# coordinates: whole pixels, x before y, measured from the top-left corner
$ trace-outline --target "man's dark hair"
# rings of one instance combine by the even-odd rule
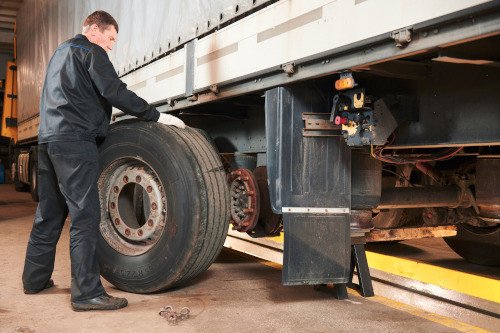
[[[101,32],[105,30],[111,25],[115,27],[117,34],[119,29],[118,24],[114,18],[108,13],[104,11],[98,10],[89,15],[85,20],[83,26],[86,27],[95,24],[98,26],[101,31]]]

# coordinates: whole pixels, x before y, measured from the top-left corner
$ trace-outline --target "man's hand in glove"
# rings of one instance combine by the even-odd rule
[[[169,125],[177,127],[183,129],[186,127],[185,123],[180,119],[174,116],[168,114],[162,113],[161,113],[159,118],[157,122],[165,125]]]

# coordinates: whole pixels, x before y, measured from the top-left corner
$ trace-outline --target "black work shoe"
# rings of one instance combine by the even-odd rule
[[[30,289],[24,288],[24,293],[27,294],[36,294],[42,291],[43,290],[48,289],[54,286],[54,281],[51,279],[49,279],[49,280],[42,289]]]
[[[74,311],[79,311],[102,310],[114,310],[126,307],[128,303],[127,299],[123,298],[119,298],[111,296],[105,293],[100,296],[88,300],[80,301],[72,301],[72,307]]]

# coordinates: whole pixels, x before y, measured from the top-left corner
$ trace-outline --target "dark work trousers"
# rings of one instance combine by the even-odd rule
[[[71,284],[71,301],[80,301],[93,298],[104,294],[104,289],[101,283],[98,263],[95,253],[99,230],[100,209],[97,185],[98,173],[98,151],[95,143],[86,141],[76,142],[52,142],[39,145],[38,154],[38,189],[40,198],[28,244],[23,275],[24,289],[41,290],[50,278],[53,272],[56,246],[69,211],[71,219],[70,232]]]

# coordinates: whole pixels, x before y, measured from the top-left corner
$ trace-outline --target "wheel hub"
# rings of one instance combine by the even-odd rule
[[[237,169],[231,173],[229,181],[230,186],[231,206],[231,222],[235,230],[242,232],[248,232],[254,228],[259,218],[259,194],[258,185],[252,172],[247,169]]]
[[[101,206],[101,217],[100,230],[101,234],[108,244],[117,251],[123,254],[133,256],[145,253],[157,243],[165,229],[167,222],[167,203],[163,188],[155,172],[144,162],[130,157],[115,161],[102,172],[99,181],[99,186]]]
[[[116,180],[110,189],[108,206],[111,219],[117,232],[125,238],[134,241],[151,241],[158,227],[164,227],[163,214],[163,204],[159,198],[161,198],[161,193],[159,185],[151,174],[145,172],[144,168],[138,167],[127,167],[117,174]],[[144,219],[137,215],[139,209],[144,212]],[[142,209],[138,208],[142,203]]]

